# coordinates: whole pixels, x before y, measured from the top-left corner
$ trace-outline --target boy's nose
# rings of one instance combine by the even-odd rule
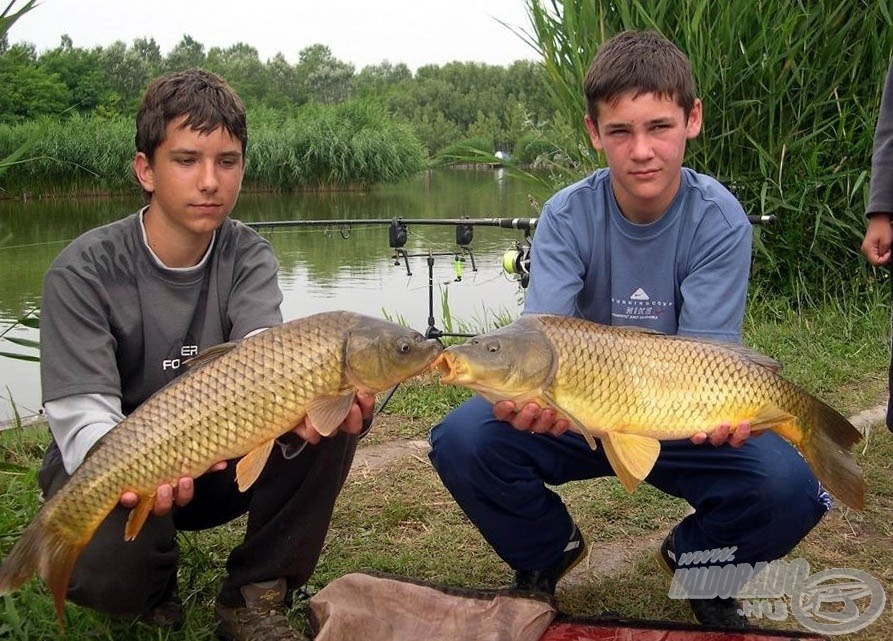
[[[649,158],[652,153],[652,146],[649,137],[643,134],[638,134],[633,136],[631,146],[631,156],[636,159]]]
[[[217,175],[217,168],[215,162],[208,162],[202,164],[199,176],[199,188],[203,191],[211,191],[215,190],[219,184],[219,179]]]

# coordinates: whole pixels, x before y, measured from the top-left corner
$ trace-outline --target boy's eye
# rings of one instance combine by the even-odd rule
[[[175,158],[175,162],[182,165],[190,165],[195,163],[195,159],[190,157],[182,157],[178,158]]]

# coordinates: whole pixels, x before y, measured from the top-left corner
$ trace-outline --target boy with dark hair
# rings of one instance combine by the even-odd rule
[[[657,33],[630,31],[615,36],[601,46],[583,82],[588,105],[585,122],[593,148],[604,154],[608,166],[555,194],[545,205],[538,223],[531,256],[531,276],[524,312],[560,314],[612,325],[633,325],[665,333],[739,343],[751,254],[751,226],[739,202],[718,181],[682,166],[686,142],[700,133],[702,113],[688,59],[677,47]],[[446,487],[500,556],[516,571],[512,588],[553,594],[558,580],[585,556],[585,542],[562,501],[547,485],[614,474],[601,447],[594,451],[550,408],[501,402],[493,406],[476,396],[431,430],[432,461]],[[709,437],[702,433],[689,440],[663,442],[660,456],[647,482],[669,494],[686,499],[695,510],[669,532],[659,551],[666,570],[675,571],[677,554],[735,548],[734,562],[755,564],[785,556],[828,511],[830,500],[796,450],[772,432],[749,440],[749,424],[720,426]],[[689,600],[695,616],[701,624],[737,628],[747,625],[737,600],[718,596]]]
[[[247,137],[244,103],[221,78],[209,72],[193,70],[164,75],[149,84],[138,113],[134,173],[149,201],[143,209],[121,220],[92,230],[72,242],[54,261],[44,279],[41,334],[41,373],[44,405],[53,437],[38,479],[47,497],[63,485],[101,436],[182,371],[183,362],[207,347],[244,337],[281,322],[278,265],[268,241],[230,217],[242,185]],[[351,464],[363,418],[371,414],[373,397],[361,397],[338,432],[324,440],[306,420],[275,447],[258,482],[243,494],[234,481],[235,465],[223,461],[201,476],[158,487],[153,512],[135,542],[124,541],[124,525],[137,496],[125,491],[119,507],[105,520],[77,561],[67,596],[76,603],[105,612],[138,616],[145,622],[179,627],[184,617],[177,590],[177,531],[210,528],[248,513],[245,539],[231,552],[216,606],[220,635],[227,639],[304,639],[283,616],[288,591],[305,583],[315,569],[337,496]],[[293,458],[302,440],[309,445]]]

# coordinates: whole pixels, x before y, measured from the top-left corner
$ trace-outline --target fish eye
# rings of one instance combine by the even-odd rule
[[[498,342],[494,341],[487,344],[487,351],[491,353],[494,353],[499,351],[500,347]]]
[[[400,353],[405,354],[411,350],[411,346],[409,342],[405,340],[399,341],[397,346]]]

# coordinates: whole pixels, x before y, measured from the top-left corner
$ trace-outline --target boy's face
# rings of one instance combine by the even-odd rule
[[[585,119],[591,142],[595,149],[604,153],[611,172],[612,188],[622,213],[631,221],[642,224],[652,222],[661,216],[673,199],[679,188],[682,164],[687,140],[696,136],[701,129],[701,102],[696,100],[687,120],[683,109],[671,98],[664,98],[652,93],[645,93],[633,98],[633,93],[626,93],[613,103],[599,102],[597,124],[587,115]]]
[[[244,161],[241,144],[221,127],[208,134],[180,126],[185,116],[167,123],[165,140],[156,148],[151,162],[142,151],[134,159],[135,172],[144,190],[151,194],[149,209],[145,215],[158,218],[155,222],[173,232],[205,237],[210,235],[233,210],[239,194],[244,171]]]

